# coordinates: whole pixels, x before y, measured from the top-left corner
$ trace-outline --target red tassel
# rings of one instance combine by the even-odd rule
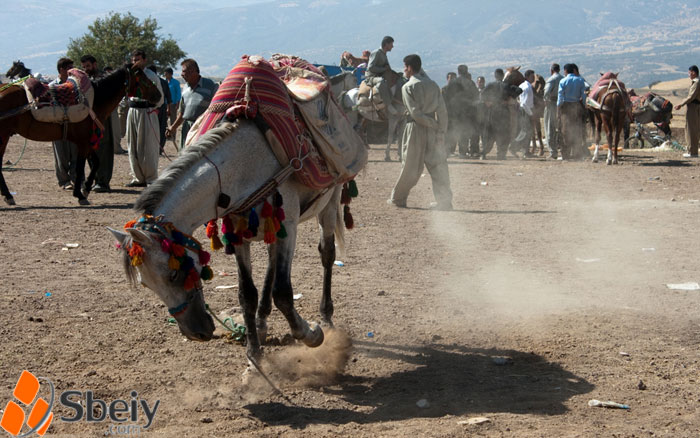
[[[181,245],[174,243],[171,244],[172,254],[176,257],[180,257],[184,256],[185,252],[185,247]]]
[[[273,212],[272,205],[266,200],[265,199],[261,213],[261,217],[263,218],[267,218],[272,216]]]
[[[340,202],[345,205],[349,204],[351,201],[351,197],[350,197],[348,188],[346,183],[345,185],[344,183],[341,193],[341,198]]]
[[[206,229],[206,233],[207,237],[211,239],[214,236],[218,234],[218,225],[216,220],[212,218],[207,224]]]
[[[221,230],[223,234],[225,234],[230,232],[234,232],[232,221],[230,216],[227,216],[223,218]]]
[[[200,266],[205,266],[209,263],[211,255],[206,251],[202,250],[200,250],[198,255]]]
[[[343,216],[346,229],[350,230],[353,229],[354,225],[354,221],[348,205],[344,205],[344,214]]]

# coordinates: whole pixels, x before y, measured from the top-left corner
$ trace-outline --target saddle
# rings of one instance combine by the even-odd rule
[[[318,81],[318,69],[300,58],[276,55],[270,62],[258,56],[246,56],[229,73],[219,88],[206,111],[197,121],[188,135],[187,145],[200,137],[225,117],[230,121],[244,118],[253,120],[263,133],[277,159],[284,168],[301,157],[303,163],[293,174],[302,184],[314,189],[321,189],[350,180],[363,168],[367,158],[367,152],[364,142],[355,132],[343,112],[330,94],[329,88]]]
[[[28,102],[31,104],[31,113],[36,120],[50,123],[79,122],[85,119],[91,112],[94,99],[94,91],[91,82],[86,73],[78,69],[70,69],[68,73],[68,79],[64,84],[56,85],[45,84],[34,78],[27,79],[24,84]]]

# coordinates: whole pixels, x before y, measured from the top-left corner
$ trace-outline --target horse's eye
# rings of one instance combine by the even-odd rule
[[[178,278],[179,271],[175,270],[171,270],[170,273],[169,278],[170,282],[176,282]]]

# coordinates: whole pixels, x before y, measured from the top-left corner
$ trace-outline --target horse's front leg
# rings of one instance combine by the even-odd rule
[[[2,163],[4,155],[7,145],[9,141],[9,135],[5,138],[0,138],[0,193],[3,197],[6,204],[11,206],[15,205],[15,201],[6,184],[4,177],[2,173]]]
[[[84,188],[82,192],[85,197],[88,197],[91,190],[94,184],[96,178],[96,174],[98,170],[100,165],[100,161],[96,151],[92,150],[89,155],[88,160],[90,167],[90,172],[87,178]]]
[[[250,247],[249,243],[244,243],[236,248],[235,256],[238,268],[239,290],[238,294],[246,329],[247,353],[249,356],[256,360],[261,356],[260,342],[257,334],[256,323],[256,316],[258,293],[253,281],[252,274],[250,252]]]
[[[275,275],[273,291],[273,298],[275,305],[282,313],[288,321],[292,335],[295,339],[302,340],[308,347],[317,347],[323,342],[324,336],[322,328],[318,325],[311,327],[307,321],[301,318],[294,307],[293,298],[293,289],[291,283],[291,268],[296,240],[296,226],[287,225],[288,236],[277,243],[277,254]]]
[[[267,319],[271,312],[272,301],[271,299],[275,276],[276,256],[276,243],[269,245],[268,246],[269,261],[264,282],[263,291],[258,303],[256,318],[256,326],[258,337],[260,344],[264,344],[268,330]]]
[[[82,186],[85,179],[85,170],[86,158],[79,153],[76,162],[76,179],[75,184],[73,190],[73,196],[77,198],[80,205],[90,205],[90,203],[82,191]]]
[[[323,269],[323,292],[320,307],[320,312],[322,316],[322,322],[328,326],[333,328],[332,318],[334,310],[331,292],[332,276],[332,271],[336,257],[335,238],[335,234],[336,226],[343,227],[343,222],[342,215],[339,215],[339,194],[336,194],[318,217],[321,230],[320,242],[318,248],[321,258]]]

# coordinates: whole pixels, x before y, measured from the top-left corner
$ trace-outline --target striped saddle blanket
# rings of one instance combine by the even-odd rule
[[[346,117],[328,91],[327,82],[318,69],[300,58],[276,55],[270,62],[258,56],[246,56],[232,69],[219,87],[208,108],[198,121],[198,131],[193,139],[200,137],[225,117],[229,120],[240,118],[254,119],[261,117],[268,129],[264,133],[276,157],[282,166],[287,166],[293,158],[303,158],[303,167],[295,173],[296,178],[305,185],[314,189],[321,189],[350,180],[363,168],[367,160],[367,149],[361,138],[355,133]]]
[[[94,92],[91,81],[84,71],[75,68],[68,71],[68,78],[65,83],[56,85],[45,84],[34,78],[27,79],[24,84],[28,102],[32,104],[32,114],[38,120],[44,122],[54,122],[59,123],[64,121],[75,122],[81,121],[88,116],[94,100]]]

